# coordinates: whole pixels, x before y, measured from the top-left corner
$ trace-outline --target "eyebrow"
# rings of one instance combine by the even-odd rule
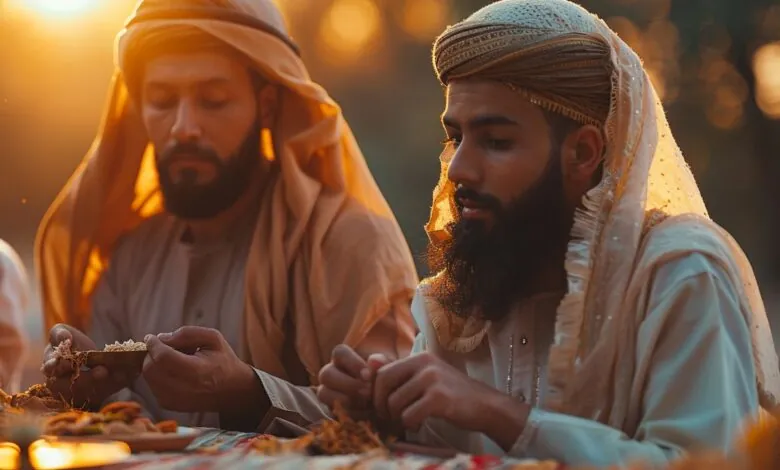
[[[485,115],[480,115],[475,117],[468,121],[467,126],[471,128],[477,128],[491,126],[515,126],[519,125],[518,122],[503,115],[489,114]],[[451,128],[460,129],[461,126],[454,120],[447,116],[442,116],[442,121],[443,125]]]
[[[226,78],[220,77],[212,78],[202,81],[196,82],[195,86],[202,88],[206,88],[216,86],[227,85],[231,81]],[[146,83],[146,88],[167,88],[171,86],[171,84],[166,82],[160,81],[151,81]]]

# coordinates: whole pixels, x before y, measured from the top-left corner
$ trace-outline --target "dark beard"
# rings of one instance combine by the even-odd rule
[[[553,262],[560,262],[563,277],[563,264],[573,219],[573,210],[566,208],[560,159],[553,157],[550,164],[538,181],[522,196],[505,207],[494,197],[461,187],[455,193],[456,202],[461,196],[470,199],[494,212],[494,223],[490,229],[483,221],[457,219],[449,226],[452,238],[439,246],[429,245],[427,257],[431,272],[444,272],[433,284],[431,294],[445,309],[465,318],[474,316],[491,320],[499,320],[507,315],[518,300],[534,294],[535,279],[543,268]]]
[[[255,126],[236,153],[225,160],[219,158],[213,150],[188,143],[179,144],[167,150],[156,158],[156,168],[166,210],[176,216],[186,220],[208,219],[214,217],[234,205],[247,190],[260,163],[260,138],[259,127]],[[193,155],[217,167],[217,175],[214,180],[206,184],[196,183],[194,174],[178,182],[174,182],[168,168],[179,155]]]

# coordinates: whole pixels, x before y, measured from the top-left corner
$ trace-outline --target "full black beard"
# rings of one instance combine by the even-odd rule
[[[247,190],[260,163],[260,136],[259,127],[254,126],[240,148],[226,160],[220,159],[213,150],[189,143],[181,143],[167,150],[156,158],[156,168],[166,210],[176,216],[186,220],[211,219],[234,205]],[[195,175],[174,183],[168,167],[181,155],[195,156],[217,167],[217,177],[207,184],[194,183]]]
[[[432,285],[432,295],[445,309],[465,318],[474,316],[490,320],[499,320],[509,314],[514,303],[533,294],[534,278],[552,261],[560,261],[562,270],[574,213],[566,204],[563,186],[563,176],[559,158],[553,157],[549,166],[534,186],[518,199],[503,207],[500,201],[492,196],[459,187],[454,198],[466,197],[490,209],[495,214],[493,226],[489,229],[483,221],[463,220],[458,217],[449,227],[452,238],[439,246],[429,245],[427,255],[428,263],[432,272],[442,272],[442,276]]]

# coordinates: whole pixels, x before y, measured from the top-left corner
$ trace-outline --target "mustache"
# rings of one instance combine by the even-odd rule
[[[503,206],[500,200],[494,196],[487,193],[481,193],[470,188],[460,187],[455,190],[454,197],[455,203],[459,210],[463,210],[463,200],[468,200],[482,207],[482,208],[497,212],[501,211]]]
[[[177,143],[163,151],[159,156],[159,163],[165,165],[171,164],[177,160],[185,158],[189,160],[195,159],[218,165],[222,163],[216,152],[212,149],[201,146],[195,143]]]

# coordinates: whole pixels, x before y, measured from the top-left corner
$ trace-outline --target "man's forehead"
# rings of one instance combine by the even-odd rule
[[[215,7],[234,8],[234,0],[143,0],[140,6],[157,7],[178,7],[176,8],[185,7]]]
[[[496,81],[484,80],[451,81],[446,90],[446,107],[442,116],[443,121],[465,123],[479,116],[504,116],[514,121],[524,121],[529,114],[542,113],[539,109],[519,94],[504,84]]]
[[[173,53],[157,55],[149,59],[145,65],[145,82],[228,82],[236,80],[246,71],[245,67],[237,60],[222,54],[203,52],[199,53]]]

